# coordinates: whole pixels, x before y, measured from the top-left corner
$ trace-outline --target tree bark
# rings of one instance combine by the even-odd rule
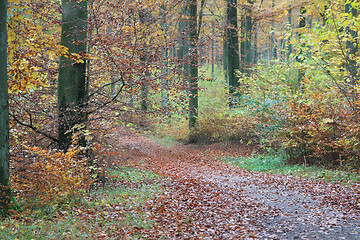
[[[161,50],[162,60],[162,68],[161,70],[164,75],[161,79],[162,85],[161,99],[162,109],[165,114],[168,114],[169,106],[169,97],[168,93],[169,85],[167,77],[168,77],[168,63],[169,57],[168,40],[167,31],[166,20],[166,13],[165,15],[166,8],[163,4],[160,9],[164,12],[163,17],[161,21],[161,26],[163,33],[164,44]]]
[[[358,77],[358,66],[356,61],[355,58],[358,54],[358,33],[349,26],[345,29],[348,35],[349,40],[346,41],[346,68],[349,73],[348,78],[349,76],[349,81],[350,85],[354,85],[357,83]],[[355,1],[353,0],[352,0],[345,5],[345,11],[349,16],[347,17],[357,17],[358,13],[357,9],[353,8],[351,4]]]
[[[253,1],[248,0],[249,6],[248,4],[245,8],[245,32],[244,37],[245,35],[244,44],[244,70],[243,68],[245,74],[250,75],[251,73],[250,69],[253,60],[252,51],[252,36],[253,26],[252,13]]]
[[[77,62],[65,56],[61,56],[60,61],[58,81],[58,100],[59,122],[58,128],[59,140],[59,147],[63,150],[67,150],[71,144],[72,138],[72,130],[78,125],[86,124],[87,119],[86,108],[88,96],[88,93],[86,85],[86,61]],[[87,1],[82,1],[62,0],[62,19],[61,40],[61,44],[69,49],[69,53],[86,54],[87,26]]]
[[[272,60],[276,60],[277,58],[277,43],[275,35],[275,23],[273,19],[272,22],[272,26],[270,38],[270,44],[271,54],[271,58]],[[272,9],[276,8],[275,7],[275,0],[273,0],[272,3]]]
[[[143,43],[143,49],[140,54],[140,58],[141,64],[144,68],[144,74],[142,78],[141,85],[142,88],[141,93],[141,110],[143,111],[147,111],[149,107],[148,99],[149,87],[149,79],[151,75],[150,71],[146,68],[149,58],[148,45],[145,40]],[[141,24],[142,28],[146,28],[146,22],[150,20],[151,16],[151,14],[145,9],[140,9],[139,12],[140,26]]]
[[[288,16],[289,31],[291,31],[291,35],[289,36],[288,43],[288,49],[287,60],[291,59],[290,58],[291,52],[292,54],[293,48],[291,43],[292,37],[292,9],[291,5],[289,5]]]
[[[184,0],[183,5],[184,3],[181,15],[182,20],[180,21],[178,26],[179,28],[180,39],[179,40],[180,45],[177,54],[178,59],[181,63],[181,73],[186,80],[188,77],[189,69],[189,65],[184,57],[188,54],[189,50],[189,38],[188,40],[189,32],[189,4],[189,0]]]
[[[306,25],[306,19],[305,15],[306,13],[306,9],[305,7],[301,7],[300,10],[299,23],[298,27],[300,28],[304,28]],[[297,79],[299,88],[301,91],[301,82],[305,75],[303,66],[302,68],[301,66],[299,70],[298,68],[298,77]],[[296,56],[296,60],[299,62],[303,62],[304,59],[301,57],[300,57]],[[298,35],[299,39],[301,38],[301,34]],[[300,56],[301,56],[302,50],[301,48],[300,51]],[[303,48],[304,46],[302,45],[301,47]]]
[[[7,70],[7,24],[6,26],[7,18],[7,0],[0,0],[0,215],[7,215],[10,203],[10,197],[9,174],[9,114],[8,93]]]
[[[190,90],[189,113],[189,129],[192,130],[195,126],[198,114],[198,52],[197,45],[199,36],[197,16],[197,0],[190,0],[189,5],[189,17],[190,15],[189,24],[189,28],[190,50],[190,75],[189,84]]]
[[[239,77],[236,75],[235,70],[240,68],[239,45],[238,33],[237,14],[237,0],[227,0],[227,12],[226,16],[227,20],[226,27],[226,34],[225,38],[226,48],[226,57],[227,67],[226,69],[228,78],[229,86],[229,92],[231,95],[235,93],[237,87],[239,87]],[[232,105],[232,103],[229,104]]]
[[[212,77],[214,76],[215,72],[215,53],[214,49],[215,51],[214,35],[211,40],[211,73]],[[215,25],[213,21],[212,26],[212,28],[215,29]]]

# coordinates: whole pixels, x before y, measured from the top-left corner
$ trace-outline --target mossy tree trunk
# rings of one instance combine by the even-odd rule
[[[88,98],[88,94],[86,82],[86,61],[75,61],[62,55],[60,61],[58,81],[58,100],[59,122],[58,131],[59,137],[59,145],[60,149],[67,150],[71,144],[72,138],[72,130],[78,126],[85,124],[87,120],[86,107]],[[62,0],[62,17],[61,40],[61,44],[69,49],[69,53],[74,53],[82,55],[86,53],[87,29],[87,1]],[[83,140],[81,145],[85,144]]]
[[[7,71],[7,28],[6,24],[7,18],[7,0],[0,0],[0,214],[7,214],[9,208],[10,202],[9,174],[9,113],[8,94]]]

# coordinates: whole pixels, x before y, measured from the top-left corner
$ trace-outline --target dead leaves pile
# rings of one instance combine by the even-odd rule
[[[249,155],[253,149],[248,149],[238,146],[222,147],[218,144],[207,146],[199,146],[191,145],[175,147],[171,149],[158,145],[150,140],[140,136],[133,137],[129,136],[125,141],[128,146],[142,153],[141,157],[130,163],[138,168],[155,172],[164,177],[163,182],[164,194],[148,202],[147,207],[154,224],[151,230],[139,229],[139,233],[147,239],[158,239],[162,237],[166,239],[259,239],[266,226],[262,224],[281,214],[276,208],[272,209],[253,201],[247,197],[246,192],[239,187],[229,187],[227,176],[237,176],[269,187],[298,192],[307,195],[320,202],[323,206],[335,208],[343,211],[346,216],[352,218],[360,213],[359,196],[359,188],[355,186],[345,186],[332,183],[325,183],[318,181],[311,181],[292,177],[247,171],[219,162],[222,157],[229,156]]]

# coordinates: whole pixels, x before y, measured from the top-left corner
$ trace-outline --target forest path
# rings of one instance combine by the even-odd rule
[[[148,138],[121,130],[113,134],[118,135],[119,142],[123,149],[123,159],[127,159],[127,164],[155,172],[164,177],[161,183],[165,189],[162,196],[148,203],[148,210],[152,218],[156,222],[154,228],[150,230],[140,229],[141,235],[148,239],[323,239],[360,239],[360,188],[316,181],[311,181],[293,177],[261,173],[243,170],[219,161],[224,156],[237,156],[249,154],[250,150],[240,146],[232,145],[225,147],[220,144],[204,145],[179,145],[170,148],[158,144]]]

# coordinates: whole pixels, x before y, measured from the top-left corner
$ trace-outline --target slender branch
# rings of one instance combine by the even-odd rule
[[[31,114],[30,117],[31,124],[28,124],[21,121],[12,113],[9,113],[10,117],[11,115],[15,121],[21,125],[27,127],[31,129],[35,132],[40,134],[52,140],[53,141],[58,143],[59,141],[58,139],[54,137],[47,133],[40,130],[34,126],[32,125]]]
[[[117,82],[121,81],[122,84],[120,88],[114,96],[106,102],[104,103],[100,106],[91,111],[87,112],[88,115],[93,113],[103,108],[116,99],[121,92],[125,86],[126,85],[125,80],[124,80],[122,71],[120,67],[113,58],[112,58],[110,53],[106,45],[105,48],[105,49],[107,53],[108,54],[111,61],[116,67],[120,72],[120,79],[118,81],[114,81]]]
[[[122,85],[118,91],[111,99],[104,103],[100,106],[91,111],[87,112],[88,116],[89,115],[103,108],[116,99],[123,89],[125,85],[125,83],[122,77],[123,76],[120,76],[122,83]]]

